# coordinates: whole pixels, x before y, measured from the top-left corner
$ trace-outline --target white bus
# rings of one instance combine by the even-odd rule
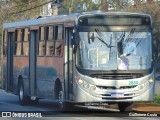
[[[3,56],[2,60],[3,70],[3,88],[7,91],[19,95],[19,101],[21,105],[25,104],[30,100],[38,101],[41,98],[57,99],[59,102],[60,108],[63,109],[70,103],[84,103],[88,102],[95,103],[117,103],[120,111],[132,111],[133,102],[138,101],[154,101],[154,86],[155,82],[154,78],[154,74],[152,50],[152,21],[150,15],[137,13],[119,12],[86,12],[86,13],[67,15],[61,15],[37,19],[4,24],[3,29]]]

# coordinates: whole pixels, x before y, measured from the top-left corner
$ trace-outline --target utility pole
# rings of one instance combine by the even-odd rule
[[[45,16],[51,16],[52,14],[51,3],[49,3],[47,4],[42,6],[42,8],[40,10],[40,15]],[[41,0],[41,1],[42,1],[43,0]],[[49,1],[50,0],[48,0],[48,1]]]
[[[58,8],[61,7],[62,1],[63,0],[52,0],[52,2],[51,6],[53,13],[52,11],[53,15],[58,15]]]

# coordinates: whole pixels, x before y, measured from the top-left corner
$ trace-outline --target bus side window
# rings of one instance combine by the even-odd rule
[[[63,45],[64,47],[63,38],[63,32],[64,34],[63,30],[63,26],[61,25],[57,26],[55,26],[55,56],[62,56],[63,54]]]
[[[3,36],[3,54],[4,56],[7,55],[7,31],[4,31]]]
[[[53,56],[54,54],[54,26],[47,26],[46,29],[46,55],[49,56]]]
[[[24,56],[28,56],[29,50],[29,29],[27,28],[26,27],[23,31],[23,37],[22,35],[23,39],[22,45],[23,49],[22,47],[22,53]]]
[[[22,41],[22,31],[23,30],[19,29],[17,30],[16,31],[16,35],[15,44],[15,48],[14,55],[19,56],[21,55]]]
[[[40,56],[44,56],[45,54],[45,37],[44,39],[45,33],[45,28],[44,27],[40,27],[40,31],[39,34],[40,32],[39,36],[40,35],[39,39],[40,37],[39,42],[39,50],[38,55]]]

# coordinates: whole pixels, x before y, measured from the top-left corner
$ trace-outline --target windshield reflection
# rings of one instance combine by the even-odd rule
[[[129,32],[102,32],[95,28],[95,32],[79,32],[77,51],[76,56],[77,56],[76,63],[77,67],[80,68],[94,70],[142,70],[149,69],[151,66],[152,55],[151,52],[151,33],[149,32],[134,32],[134,29]]]

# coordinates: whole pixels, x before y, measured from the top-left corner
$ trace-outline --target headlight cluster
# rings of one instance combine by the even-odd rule
[[[85,81],[80,78],[77,78],[77,80],[78,84],[84,88],[92,91],[96,90],[96,86],[94,85],[92,85]]]
[[[148,88],[150,83],[148,81],[142,84],[138,85],[138,89],[140,90]]]
[[[152,77],[148,77],[150,78],[144,83],[137,86],[139,90],[145,89],[149,88],[150,84],[154,83],[154,79]]]

